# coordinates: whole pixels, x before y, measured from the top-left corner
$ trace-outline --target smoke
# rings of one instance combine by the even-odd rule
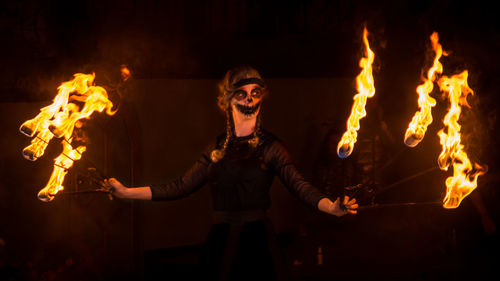
[[[487,118],[486,117],[481,110],[480,96],[476,95],[468,95],[467,100],[470,107],[464,106],[462,107],[462,111],[459,122],[462,126],[461,131],[462,143],[464,144],[464,148],[471,161],[481,165],[483,157],[488,153],[488,146],[490,135],[488,128]]]

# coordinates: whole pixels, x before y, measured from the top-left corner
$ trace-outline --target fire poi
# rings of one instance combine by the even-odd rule
[[[450,108],[443,121],[446,129],[441,129],[438,133],[442,147],[442,151],[438,158],[439,167],[446,171],[451,164],[453,167],[453,176],[448,177],[445,182],[446,184],[446,195],[443,201],[444,208],[454,208],[458,207],[461,201],[477,187],[477,180],[479,176],[485,173],[485,169],[477,163],[471,163],[464,149],[464,145],[461,143],[460,124],[458,123],[461,112],[461,106],[469,106],[467,102],[467,96],[474,93],[467,83],[468,71],[466,70],[451,77],[444,76],[439,79],[438,84],[442,92],[446,94],[450,102]]]
[[[458,207],[461,201],[477,187],[477,180],[479,176],[485,173],[485,168],[476,163],[471,163],[461,141],[459,118],[461,113],[461,106],[469,106],[467,102],[467,96],[474,93],[467,83],[468,71],[466,70],[461,73],[451,77],[443,76],[437,82],[445,97],[447,97],[450,103],[450,108],[443,121],[446,129],[441,129],[438,133],[442,147],[442,151],[438,158],[438,163],[441,170],[447,171],[449,166],[453,165],[453,175],[446,179],[446,193],[443,203],[443,208],[454,208]],[[435,31],[430,37],[433,49],[436,54],[432,66],[428,71],[423,83],[416,88],[419,95],[418,104],[420,109],[413,118],[405,134],[404,143],[410,147],[415,147],[423,139],[428,126],[432,121],[432,115],[431,110],[436,104],[436,100],[429,95],[433,89],[433,84],[439,74],[443,73],[443,67],[439,60],[442,55],[448,55],[442,51],[442,47],[438,42],[438,35]]]
[[[410,147],[415,147],[424,138],[427,128],[433,122],[431,109],[436,105],[436,100],[430,96],[437,75],[442,73],[443,67],[439,60],[442,55],[448,55],[442,51],[442,47],[439,43],[439,36],[435,31],[430,37],[430,38],[435,56],[432,67],[428,70],[427,75],[424,79],[424,83],[418,86],[416,90],[418,94],[418,104],[420,111],[416,112],[405,134],[404,143]]]
[[[357,139],[357,132],[360,127],[360,119],[366,116],[366,112],[365,107],[367,100],[375,95],[374,79],[372,73],[372,66],[374,59],[374,54],[369,45],[368,37],[368,32],[366,28],[363,29],[363,40],[365,47],[365,57],[360,58],[359,65],[362,69],[361,73],[356,77],[357,89],[358,93],[353,97],[354,101],[350,115],[347,122],[347,129],[338,144],[337,149],[337,155],[341,158],[347,158],[352,152]]]
[[[63,148],[62,153],[54,160],[54,169],[47,184],[38,194],[38,198],[42,201],[49,201],[53,200],[56,194],[64,188],[63,184],[65,176],[74,163],[81,158],[86,149],[82,144],[76,148],[72,146],[73,134],[74,128],[82,125],[79,120],[90,118],[94,111],[102,112],[105,111],[109,115],[113,115],[116,111],[112,110],[113,104],[108,98],[106,90],[102,87],[93,85],[95,74],[86,74],[76,73],[73,80],[61,84],[58,88],[58,92],[52,104],[46,107],[42,108],[40,113],[34,118],[23,123],[19,130],[24,134],[33,138],[30,145],[23,149],[23,156],[29,160],[34,161],[43,156],[45,150],[50,141],[55,137],[61,140]]]

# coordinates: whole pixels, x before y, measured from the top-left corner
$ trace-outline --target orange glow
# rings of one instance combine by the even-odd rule
[[[363,35],[363,40],[366,50],[365,57],[361,58],[359,65],[362,69],[361,73],[356,77],[357,87],[357,94],[353,97],[354,103],[349,117],[347,123],[347,129],[338,144],[337,149],[337,153],[340,158],[346,158],[353,152],[354,145],[357,140],[357,132],[360,127],[360,119],[366,116],[366,112],[365,107],[367,99],[373,97],[375,94],[375,90],[374,81],[372,73],[372,66],[374,59],[374,54],[370,48],[369,43],[367,38],[368,32],[366,28],[364,28]]]
[[[455,75],[450,78],[444,76],[438,80],[438,84],[441,90],[448,95],[450,102],[450,108],[443,121],[444,124],[448,130],[441,129],[438,133],[442,147],[442,151],[438,158],[438,162],[441,169],[446,171],[451,164],[453,167],[453,176],[446,178],[446,195],[443,201],[444,208],[454,208],[458,207],[461,201],[477,187],[477,180],[479,176],[485,173],[485,169],[476,163],[472,164],[464,150],[464,146],[461,144],[460,125],[458,122],[461,112],[461,105],[469,106],[466,99],[468,94],[474,94],[473,90],[469,87],[467,82],[468,72],[467,70],[459,74]]]
[[[131,73],[129,69],[124,65],[122,65],[121,70],[121,76],[123,81],[127,81],[131,76]]]
[[[438,43],[439,38],[437,33],[435,31],[430,37],[435,56],[432,67],[428,70],[427,75],[424,79],[424,83],[418,86],[416,90],[419,96],[418,103],[420,111],[416,112],[405,134],[404,143],[410,147],[414,147],[424,138],[427,128],[433,121],[431,110],[436,104],[436,100],[429,95],[433,89],[433,84],[437,75],[442,73],[443,69],[442,65],[439,61],[440,57],[447,54],[442,52],[442,46]]]
[[[64,189],[63,183],[65,176],[70,168],[73,166],[74,161],[81,159],[82,153],[86,150],[86,146],[80,146],[74,150],[70,143],[71,142],[63,141],[63,151],[55,160],[54,165],[54,169],[49,180],[47,184],[43,189],[38,192],[38,198],[42,201],[51,201],[58,192]]]
[[[72,167],[75,160],[79,160],[85,150],[85,146],[80,146],[75,149],[71,146],[72,135],[75,126],[81,126],[79,120],[89,118],[94,111],[102,112],[105,111],[108,115],[112,115],[116,112],[112,110],[113,104],[108,99],[107,91],[101,87],[92,85],[94,81],[95,74],[74,74],[74,79],[70,81],[62,83],[58,88],[58,93],[51,105],[46,107],[42,108],[40,113],[34,118],[23,123],[19,129],[24,134],[31,137],[35,136],[30,145],[23,150],[24,157],[30,160],[35,161],[43,155],[48,144],[53,137],[62,138],[63,151],[55,160],[53,173],[46,187],[39,192],[39,199],[43,201],[50,201],[54,198],[55,194],[64,188],[63,185],[64,178],[69,168]]]

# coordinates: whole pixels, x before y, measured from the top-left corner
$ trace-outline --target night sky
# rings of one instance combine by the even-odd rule
[[[429,168],[427,160],[437,158],[430,153],[439,145],[436,133],[447,106],[436,89],[432,94],[438,101],[435,125],[427,133],[434,136],[412,152],[403,146],[401,135],[417,107],[415,89],[434,57],[428,36],[437,31],[446,55],[441,60],[446,76],[469,70],[468,83],[476,95],[467,98],[471,107],[464,109],[462,122],[467,147],[472,158],[489,167],[488,187],[483,194],[489,213],[499,228],[497,148],[498,136],[494,121],[497,116],[500,36],[500,23],[494,1],[419,1],[253,0],[238,1],[126,0],[122,1],[2,0],[0,4],[0,102],[1,108],[0,161],[0,273],[9,280],[50,280],[50,274],[72,257],[76,267],[88,273],[81,280],[144,280],[163,267],[172,270],[191,269],[191,261],[209,224],[196,212],[206,212],[210,207],[203,197],[209,195],[208,191],[187,200],[160,205],[115,200],[111,203],[102,193],[42,204],[33,196],[46,179],[49,168],[39,168],[45,163],[50,164],[57,149],[47,151],[49,155],[37,162],[25,161],[20,152],[29,140],[17,131],[20,124],[53,100],[58,85],[71,79],[74,73],[96,73],[96,84],[109,88],[110,100],[117,100],[120,107],[117,117],[98,116],[87,125],[94,147],[90,146],[88,159],[98,159],[98,166],[129,183],[146,184],[151,181],[161,181],[163,174],[153,168],[163,165],[172,171],[165,176],[174,177],[190,165],[209,140],[223,129],[224,117],[217,111],[215,85],[229,68],[243,64],[254,66],[276,91],[275,99],[270,99],[266,123],[289,144],[306,176],[314,175],[313,160],[304,147],[319,151],[322,139],[331,127],[342,126],[350,104],[354,79],[359,72],[358,62],[364,51],[361,35],[364,27],[368,28],[370,45],[375,54],[373,74],[377,93],[368,109],[368,115],[381,107],[388,128],[398,141],[386,154],[397,158],[393,172],[385,176],[388,184]],[[309,241],[330,241],[321,231],[353,244],[327,244],[340,251],[350,247],[360,251],[358,265],[339,262],[347,270],[372,270],[376,280],[391,272],[387,267],[398,267],[398,257],[408,265],[387,278],[397,280],[461,280],[461,276],[478,280],[490,273],[499,276],[489,249],[498,249],[498,233],[486,235],[481,226],[481,219],[468,199],[457,212],[443,212],[432,207],[379,210],[352,219],[334,220],[305,211],[285,199],[278,199],[276,205],[290,209],[274,213],[283,246],[290,255],[306,255]],[[419,191],[421,185],[442,184],[444,177],[433,172],[404,188],[379,198],[382,203],[436,200],[436,193]],[[293,221],[298,217],[311,219],[310,240],[298,243],[295,238],[299,228]],[[348,103],[335,105],[339,112],[325,114],[323,98],[332,88],[340,100]],[[451,273],[457,268],[442,261],[450,257],[457,259],[474,259],[479,262],[472,269]],[[159,212],[182,214],[156,233],[155,226],[166,222],[152,218]],[[124,64],[132,72],[131,82],[119,92],[115,86],[120,82],[120,69]],[[307,267],[296,274],[319,280],[331,274],[328,270],[318,271]],[[75,235],[60,245],[55,231]],[[345,271],[332,280],[358,280]],[[183,226],[194,219],[200,226]],[[155,140],[144,138],[153,134],[163,137]],[[284,118],[297,121],[282,126]],[[189,203],[202,204],[194,209],[188,207]],[[86,217],[77,222],[74,213]],[[47,222],[49,215],[54,215],[54,223]],[[308,90],[315,100],[307,101]],[[177,232],[170,229],[171,224],[180,228]],[[460,223],[452,224],[461,217],[466,218]],[[370,276],[359,273],[360,280]],[[142,109],[151,105],[150,113]],[[167,155],[167,161],[156,155]]]

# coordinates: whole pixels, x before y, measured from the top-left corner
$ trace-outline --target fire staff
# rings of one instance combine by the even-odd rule
[[[282,275],[279,256],[266,211],[271,205],[269,192],[274,176],[278,176],[281,181],[288,190],[306,204],[320,211],[337,216],[357,213],[358,204],[354,198],[337,198],[333,201],[318,189],[313,186],[301,175],[284,145],[277,137],[261,128],[261,106],[268,92],[265,82],[254,68],[244,66],[229,70],[219,85],[218,105],[226,114],[227,119],[226,132],[218,137],[214,147],[200,158],[182,177],[165,184],[128,188],[112,177],[107,181],[114,196],[121,198],[152,200],[173,200],[185,197],[199,189],[207,183],[211,185],[215,221],[207,240],[204,262],[212,278],[220,280],[258,280],[255,278],[281,279]]]

